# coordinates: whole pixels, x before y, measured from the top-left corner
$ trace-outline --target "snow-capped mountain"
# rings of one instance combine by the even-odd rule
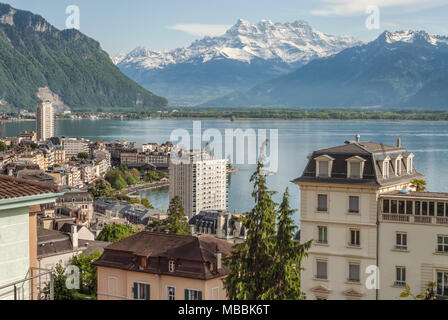
[[[204,63],[213,59],[230,59],[249,63],[255,58],[266,60],[277,59],[289,64],[299,62],[303,64],[315,58],[327,56],[338,52],[345,48],[360,44],[359,40],[351,36],[337,36],[327,35],[311,28],[306,21],[296,21],[292,23],[274,23],[268,20],[263,20],[256,24],[240,19],[223,35],[218,37],[206,37],[193,43],[188,48],[179,48],[172,51],[159,51],[138,47],[127,55],[117,57],[116,62],[122,65],[135,64],[146,69],[162,68],[171,64],[191,62],[199,62]]]
[[[277,105],[303,107],[351,107],[378,106],[406,108],[411,107],[438,109],[448,109],[448,37],[428,34],[424,31],[405,30],[394,32],[385,31],[376,39],[364,45],[346,49],[335,55],[313,61],[296,71],[254,86],[250,90],[232,93],[224,97],[207,102],[206,105],[233,106],[246,106]]]
[[[128,54],[119,56],[113,59],[122,71],[142,85],[168,97],[171,103],[198,103],[236,89],[248,88],[260,81],[267,80],[293,70],[317,58],[324,57],[337,53],[346,48],[362,44],[356,38],[349,36],[338,36],[328,35],[314,29],[305,21],[297,21],[290,23],[274,23],[268,20],[263,20],[255,24],[241,19],[221,36],[215,37],[207,37],[193,42],[190,46],[169,51],[160,51],[139,47],[135,49]]]

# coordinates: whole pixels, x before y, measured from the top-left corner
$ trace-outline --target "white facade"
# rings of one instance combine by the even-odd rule
[[[37,137],[38,141],[44,141],[54,136],[54,115],[52,103],[48,101],[44,101],[37,104],[36,115],[36,123]]]
[[[79,153],[84,152],[89,153],[89,140],[84,139],[68,138],[64,138],[60,140],[62,140],[62,144],[65,152],[65,156],[70,159],[73,155],[74,156],[76,157]]]
[[[190,218],[198,213],[202,210],[227,210],[227,159],[214,159],[204,152],[198,157],[192,156],[188,162],[176,164],[170,161],[169,170],[170,184],[169,188],[170,200],[176,196],[180,197],[182,201],[186,215]]]

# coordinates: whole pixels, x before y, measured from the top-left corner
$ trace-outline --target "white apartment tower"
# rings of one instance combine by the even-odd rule
[[[440,297],[448,297],[448,194],[427,192],[416,192],[410,181],[414,179],[422,179],[422,175],[416,171],[413,162],[414,155],[401,146],[400,140],[393,146],[372,142],[360,142],[358,135],[355,141],[348,141],[343,145],[315,151],[311,154],[301,177],[292,181],[300,187],[300,242],[315,240],[303,264],[302,287],[309,299],[398,299],[406,284],[410,284],[413,294],[419,294],[429,287],[429,282],[436,282],[436,294]],[[372,273],[368,266],[379,266],[379,290],[365,284]]]
[[[48,99],[40,102],[37,106],[36,113],[36,123],[37,137],[38,141],[44,141],[54,136],[54,115],[52,103]]]
[[[169,175],[170,179],[169,192],[170,200],[176,196],[180,197],[182,201],[186,215],[190,218],[198,213],[202,210],[227,210],[227,159],[217,159],[206,152],[202,151],[191,151],[185,162],[175,163],[171,160],[169,166]]]

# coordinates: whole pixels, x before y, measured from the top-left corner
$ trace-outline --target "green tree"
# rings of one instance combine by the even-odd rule
[[[411,186],[415,188],[417,192],[418,191],[425,191],[426,189],[427,182],[423,179],[413,179],[411,182]]]
[[[131,226],[126,224],[110,224],[104,226],[97,238],[97,240],[111,242],[116,242],[128,237],[132,235],[138,231],[131,227],[133,226]]]
[[[151,221],[146,227],[146,229],[150,231],[155,232],[169,233],[169,226],[167,220],[168,219],[158,219]]]
[[[151,203],[148,198],[142,198],[141,200],[141,204],[145,206],[146,208],[150,209],[154,209]]]
[[[140,204],[141,202],[141,200],[137,197],[131,197],[129,201],[131,204]]]
[[[181,200],[179,196],[175,196],[170,202],[168,212],[168,216],[166,219],[168,223],[169,227],[169,233],[174,234],[184,235],[188,235],[190,229],[187,218],[184,212],[184,208],[182,204]]]
[[[78,152],[77,158],[80,159],[87,159],[89,158],[89,154],[86,152],[80,152],[79,154]]]
[[[253,300],[259,300],[268,298],[268,292],[276,283],[272,276],[272,269],[275,264],[276,222],[276,204],[272,199],[273,191],[268,190],[266,183],[266,176],[263,170],[263,160],[259,159],[256,170],[251,177],[250,180],[254,185],[252,196],[255,202],[254,208],[244,216],[243,223],[247,231],[247,237],[246,241],[235,246],[231,256],[224,260],[225,264],[229,269],[229,275],[223,280],[229,299]]]
[[[0,152],[6,151],[8,148],[6,144],[2,141],[0,141]]]
[[[67,277],[66,273],[66,269],[59,263],[55,266],[54,273],[54,279],[53,283],[54,287],[54,300],[74,300],[75,293],[75,289],[68,289],[66,285]],[[46,295],[50,295],[50,283],[47,283],[43,290]]]
[[[274,300],[295,300],[304,299],[305,295],[301,290],[301,272],[303,269],[301,266],[303,258],[307,256],[307,250],[311,247],[312,240],[302,244],[293,240],[297,227],[294,223],[292,216],[295,211],[290,208],[289,201],[289,192],[287,187],[279,208],[278,224],[275,248],[275,263],[271,269],[273,273],[272,277],[275,283],[273,287],[270,288],[266,294],[266,298]]]
[[[98,179],[89,187],[88,191],[93,198],[95,200],[106,197],[109,197],[113,195],[113,189],[109,182],[104,179]]]
[[[156,220],[148,224],[147,227],[148,230],[156,232],[164,232],[172,234],[185,235],[189,234],[190,227],[186,216],[184,212],[184,209],[179,196],[175,196],[170,202],[168,212],[168,218],[161,220]]]
[[[127,187],[127,185],[128,185],[126,181],[122,176],[123,175],[118,175],[113,179],[112,184],[112,186],[117,190],[121,190]]]
[[[73,257],[70,264],[77,266],[80,272],[80,291],[95,297],[97,292],[97,267],[92,264],[95,261],[100,258],[102,252],[96,251],[98,252],[94,252],[88,256],[85,256],[83,252]]]

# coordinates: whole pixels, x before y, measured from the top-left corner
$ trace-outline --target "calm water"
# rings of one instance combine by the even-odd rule
[[[397,136],[401,137],[402,145],[415,154],[415,164],[418,170],[427,176],[428,190],[448,192],[448,185],[445,181],[448,177],[448,122],[385,122],[363,121],[280,121],[264,120],[260,121],[246,120],[232,122],[225,120],[202,120],[202,130],[209,128],[217,128],[223,135],[226,128],[278,129],[279,139],[279,171],[274,175],[269,177],[269,184],[271,188],[281,193],[289,186],[291,197],[291,206],[299,208],[299,189],[289,181],[300,176],[306,162],[306,156],[314,150],[326,147],[343,144],[345,140],[353,140],[358,132],[361,136],[361,141],[372,141],[395,145]],[[56,122],[56,131],[58,135],[87,138],[93,140],[100,140],[111,141],[118,139],[134,141],[138,143],[151,142],[161,143],[168,140],[173,129],[183,128],[192,133],[193,122],[189,120],[79,120],[69,121],[65,120]],[[241,171],[232,175],[229,191],[229,209],[244,212],[250,209],[253,203],[250,194],[252,187],[248,180],[255,167],[250,165],[240,166]],[[156,207],[167,209],[168,205],[167,188],[158,190],[152,190],[144,193]],[[16,136],[21,130],[35,130],[35,122],[19,122],[4,124],[4,136]],[[275,199],[279,201],[281,194],[277,194]],[[298,220],[298,212],[295,219]]]

